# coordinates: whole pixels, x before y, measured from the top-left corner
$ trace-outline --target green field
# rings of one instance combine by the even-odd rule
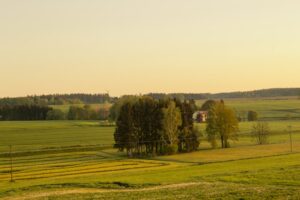
[[[0,122],[0,199],[57,199],[300,199],[300,121],[293,117],[288,120],[281,120],[292,107],[296,108],[300,107],[295,99],[289,100],[271,100],[234,100],[226,102],[240,109],[246,109],[248,103],[250,108],[259,112],[269,124],[272,134],[269,139],[269,143],[265,145],[256,145],[254,140],[250,136],[251,127],[253,123],[247,122],[240,123],[239,141],[231,141],[231,149],[212,149],[203,134],[198,152],[149,158],[129,159],[124,154],[112,148],[114,127],[107,127],[97,121],[42,121],[20,122]],[[13,178],[14,182],[10,182],[11,160],[9,154],[9,145],[12,145]],[[292,126],[293,153],[290,148],[290,137],[288,133],[288,126]],[[197,124],[203,132],[205,128],[205,124]],[[282,110],[283,106],[287,109],[277,113],[276,109]],[[295,117],[299,114],[295,108]],[[262,106],[266,104],[270,107]]]
[[[60,153],[48,155],[30,156],[15,158],[14,171],[15,182],[9,183],[9,159],[1,158],[0,193],[3,198],[18,196],[33,197],[37,194],[37,199],[46,199],[41,194],[45,193],[55,199],[74,199],[75,197],[64,192],[75,190],[80,193],[76,195],[76,199],[139,199],[143,197],[150,199],[156,199],[160,197],[164,199],[174,199],[179,194],[182,199],[190,198],[194,199],[199,198],[241,198],[248,199],[268,197],[283,198],[288,195],[293,199],[299,198],[300,158],[300,153],[289,154],[288,148],[282,149],[282,145],[274,145],[270,146],[262,146],[263,152],[259,152],[255,146],[248,147],[239,152],[235,148],[229,149],[224,153],[221,149],[210,152],[200,151],[190,155],[186,154],[149,159],[127,159],[120,154],[110,150],[82,152],[78,153]]]
[[[4,122],[0,122],[0,152],[7,151],[9,146],[12,145],[15,151],[20,151],[42,149],[57,148],[94,146],[112,146],[114,142],[113,137],[114,127],[101,126],[101,123],[97,121],[29,121],[24,122],[6,121]],[[288,142],[289,138],[288,133],[287,135],[288,126],[292,126],[292,130],[295,139],[300,137],[300,121],[292,120],[294,121],[270,121],[269,125],[273,135],[270,142],[273,143],[281,143]],[[242,122],[240,125],[239,140],[231,142],[232,146],[250,145],[254,143],[253,139],[249,136],[253,122]],[[201,139],[201,143],[200,148],[208,148],[209,146],[204,135]],[[204,134],[205,131],[205,124],[196,124]]]
[[[233,108],[240,114],[246,117],[248,111],[251,110],[258,112],[259,119],[264,120],[277,120],[300,119],[300,100],[297,98],[274,98],[258,99],[252,98],[254,99],[225,99],[225,104]],[[197,105],[200,106],[206,101],[202,100],[201,101],[197,101]]]
[[[38,149],[47,148],[75,146],[102,145],[113,145],[113,135],[114,127],[106,127],[100,126],[100,122],[94,121],[41,121],[37,122],[31,121],[27,121],[25,122],[0,122],[0,150],[4,151],[4,150],[8,148],[8,145],[13,145],[14,150],[18,151],[23,150]]]

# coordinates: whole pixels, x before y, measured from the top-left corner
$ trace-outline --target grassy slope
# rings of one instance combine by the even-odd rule
[[[0,156],[0,197],[12,194],[19,194],[27,191],[44,191],[62,188],[64,190],[71,188],[142,188],[157,185],[173,184],[185,182],[198,182],[202,184],[190,186],[186,188],[173,188],[161,190],[112,193],[95,193],[80,195],[76,195],[76,199],[138,199],[142,198],[149,199],[179,199],[220,198],[224,199],[241,198],[251,199],[266,198],[299,199],[300,177],[300,154],[289,154],[289,138],[287,134],[271,136],[269,145],[257,146],[247,146],[255,143],[250,137],[246,136],[250,131],[251,123],[240,123],[241,135],[239,141],[231,143],[234,148],[224,150],[220,149],[210,150],[207,141],[202,140],[201,146],[203,150],[194,153],[159,157],[154,159],[144,160],[127,159],[121,154],[109,149],[103,150],[88,149],[84,151],[64,152],[57,151],[50,154],[46,152],[36,155],[20,155],[14,158],[14,174],[17,181],[9,184],[9,159]],[[113,127],[100,127],[98,122],[88,121],[45,121],[41,122],[0,122],[0,152],[7,152],[7,145],[12,144],[15,151],[24,151],[57,147],[65,147],[83,145],[113,144]],[[300,121],[273,121],[277,119],[285,119],[289,113],[295,120],[300,116],[300,112],[296,109],[300,107],[300,100],[273,100],[231,100],[225,102],[239,110],[254,110],[259,111],[260,116],[271,121],[270,126],[274,133],[286,133],[287,126],[292,125],[295,152],[300,152]],[[75,199],[74,195],[60,195],[50,199]],[[205,125],[199,125],[203,130]]]
[[[13,149],[16,151],[54,147],[82,145],[113,144],[113,135],[114,127],[101,127],[97,121],[29,121],[24,122],[0,122],[0,152],[7,151],[9,145],[13,145]]]
[[[7,193],[3,195],[12,194],[19,194],[22,190],[12,190],[12,188],[23,188],[23,191],[38,191],[63,187],[63,189],[80,187],[89,188],[101,188],[105,187],[118,188],[133,188],[146,187],[152,185],[170,184],[186,182],[198,182],[203,183],[197,186],[192,186],[185,189],[175,188],[167,190],[163,190],[128,193],[113,193],[80,195],[76,195],[77,199],[92,199],[96,198],[111,199],[116,199],[120,198],[129,199],[139,199],[140,197],[135,195],[141,195],[146,198],[154,199],[158,198],[167,199],[174,199],[178,194],[182,194],[181,198],[197,198],[201,197],[220,198],[238,198],[271,197],[284,198],[289,194],[295,198],[299,198],[300,178],[300,173],[299,169],[300,163],[300,153],[262,158],[249,159],[198,165],[183,164],[161,168],[121,171],[106,173],[98,173],[76,177],[68,177],[52,179],[41,179],[30,182],[25,182],[19,181],[15,183],[1,183],[1,189],[5,188],[11,191]],[[54,198],[59,199],[76,198],[68,195]],[[113,182],[123,183],[122,185],[118,184],[113,184]]]
[[[113,137],[114,127],[101,127],[97,121],[29,121],[25,122],[0,122],[0,152],[8,151],[8,145],[13,145],[14,151],[23,151],[33,149],[38,149],[56,147],[83,145],[98,145],[100,144],[109,145],[113,144]],[[294,135],[294,139],[300,139],[300,121],[271,121],[269,125],[273,133],[280,133],[280,135],[271,136],[271,143],[280,143],[289,141],[289,137],[286,130],[290,124]],[[232,146],[255,144],[254,143],[253,139],[247,135],[251,129],[252,123],[244,122],[240,124],[240,136],[239,141],[232,142]],[[207,142],[203,137],[202,141],[201,148],[210,148]],[[204,132],[205,124],[199,124],[200,127]]]
[[[298,99],[276,99],[272,98],[274,99],[225,99],[225,103],[229,106],[235,109],[238,113],[245,112],[244,116],[249,110],[253,110],[258,112],[259,116],[260,119],[269,120],[284,120],[288,118],[296,119],[300,119],[300,100]],[[200,106],[205,102],[203,101],[197,101],[197,104]]]

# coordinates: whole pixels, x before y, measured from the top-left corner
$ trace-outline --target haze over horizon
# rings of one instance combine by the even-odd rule
[[[112,96],[156,92],[171,93],[176,92],[193,93],[245,91],[270,88],[288,88],[300,86],[300,36],[300,26],[298,26],[300,17],[300,2],[295,0],[282,1],[276,0],[258,0],[248,1],[230,0],[226,1],[214,0],[210,1],[198,0],[182,1],[178,0],[152,1],[133,0],[93,1],[76,0],[72,1],[44,0],[45,1],[31,0],[26,1],[6,0],[0,2],[0,97],[63,93],[104,93],[108,90]]]

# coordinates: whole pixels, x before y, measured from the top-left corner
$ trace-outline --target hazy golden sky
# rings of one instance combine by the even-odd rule
[[[0,0],[0,96],[20,96],[30,94],[83,92],[94,93],[109,91],[113,95],[145,93],[150,92],[211,92],[245,90],[276,87],[300,87],[300,0],[146,0]]]

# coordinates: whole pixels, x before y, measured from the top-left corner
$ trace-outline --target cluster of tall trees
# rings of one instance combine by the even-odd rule
[[[129,156],[150,155],[159,155],[170,154],[178,152],[188,152],[197,150],[199,143],[199,132],[194,129],[192,116],[195,108],[195,103],[192,101],[185,101],[166,99],[156,100],[148,96],[143,96],[139,97],[135,96],[128,97],[128,96],[121,100],[122,103],[116,111],[115,115],[117,116],[116,129],[114,136],[115,140],[115,147],[122,151],[126,151]]]
[[[53,109],[51,108],[46,106],[32,105],[19,105],[13,106],[7,105],[3,105],[1,106],[0,107],[0,120],[45,120],[47,117],[47,113]]]

